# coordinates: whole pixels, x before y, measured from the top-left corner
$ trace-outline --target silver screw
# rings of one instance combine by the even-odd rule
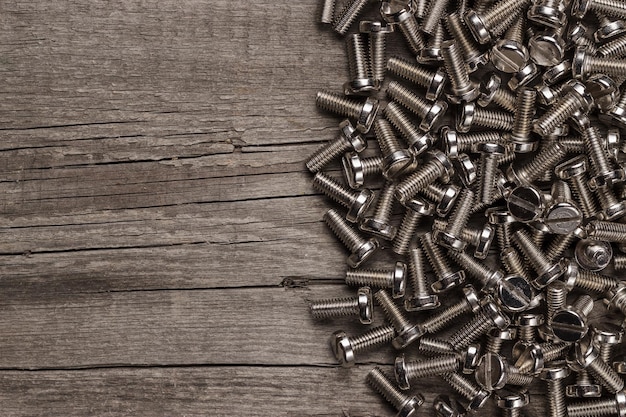
[[[529,20],[539,24],[550,28],[557,29],[564,27],[567,22],[567,16],[565,12],[566,7],[563,0],[538,0],[529,9],[527,14]]]
[[[536,107],[536,91],[531,88],[520,88],[517,93],[515,102],[514,123],[512,131],[510,135],[510,139],[513,144],[515,153],[527,153],[536,150],[538,143],[536,139],[532,137],[532,123]]]
[[[334,17],[336,0],[324,0],[323,4],[321,17],[320,19],[321,23],[328,24],[332,24],[334,20]]]
[[[581,369],[579,365],[575,362],[568,360],[570,363],[570,367],[573,367],[577,372],[575,384],[569,385],[566,386],[566,397],[573,398],[596,398],[602,396],[602,387],[594,382],[589,375],[589,374],[585,369]]]
[[[520,1],[512,0],[505,0],[497,3],[484,12],[479,13],[474,10],[469,10],[464,17],[465,21],[474,37],[479,43],[484,44],[489,43],[493,38],[497,37],[504,32],[509,25],[522,14],[522,11],[526,9],[532,0],[524,0]]]
[[[624,329],[622,327],[608,323],[604,323],[602,324],[598,323],[593,325],[591,329],[594,342],[598,345],[600,352],[600,358],[608,364],[612,361],[615,348],[622,343],[624,333]]]
[[[397,25],[411,50],[416,57],[420,52],[425,46],[425,44],[423,36],[419,29],[419,25],[410,7],[410,2],[401,3],[399,2],[390,2],[384,1],[381,3],[380,12],[384,19],[389,23]]]
[[[398,410],[398,416],[407,417],[414,415],[416,411],[424,402],[424,397],[420,394],[416,394],[413,396],[406,395],[397,388],[391,378],[384,373],[379,367],[376,367],[367,374],[367,382],[378,392],[392,405]]]
[[[360,33],[350,34],[346,39],[346,47],[347,51],[350,75],[351,79],[344,84],[343,89],[345,95],[367,95],[380,88],[379,82],[374,79],[372,74],[369,55],[367,51],[365,35]]]
[[[444,20],[446,28],[454,40],[458,42],[462,50],[463,56],[469,71],[472,72],[476,71],[481,66],[487,64],[489,57],[488,52],[481,52],[477,47],[467,28],[461,18],[461,14],[457,11],[447,16]]]
[[[327,91],[318,91],[316,98],[316,102],[317,106],[327,111],[356,120],[356,129],[363,133],[367,133],[370,129],[375,119],[379,107],[379,103],[377,99],[369,97],[363,102],[354,99],[348,98],[336,93]]]
[[[496,405],[502,409],[502,417],[521,417],[521,409],[529,404],[529,397],[527,393],[508,390],[501,390],[495,393]]]
[[[383,156],[383,168],[382,173],[384,177],[390,180],[406,174],[414,169],[416,164],[412,153],[402,147],[392,128],[391,124],[386,119],[377,119],[374,124],[375,133]]]
[[[551,327],[554,335],[560,341],[572,343],[580,340],[586,335],[589,329],[587,322],[587,318],[593,307],[593,300],[590,296],[585,294],[580,296],[570,305],[562,308],[554,313],[551,323]]]
[[[566,408],[568,417],[587,417],[591,415],[624,415],[626,412],[626,392],[622,391],[616,393],[614,398],[568,404]]]
[[[625,178],[624,169],[614,169],[611,165],[607,151],[603,146],[598,129],[592,125],[588,117],[585,116],[577,120],[582,127],[582,133],[585,149],[589,155],[593,175],[588,183],[592,190],[599,187],[605,189],[616,183],[622,182]]]
[[[349,120],[344,120],[339,126],[340,132],[337,138],[323,145],[310,156],[306,163],[306,167],[313,173],[320,171],[331,162],[347,152],[352,150],[356,152],[360,152],[367,148],[367,142],[359,132],[357,131]]]
[[[475,102],[467,102],[462,105],[461,109],[457,114],[456,127],[459,132],[466,133],[470,131],[473,126],[479,126],[490,129],[497,130],[511,131],[514,126],[514,115],[506,112],[494,110],[485,109],[477,106]]]
[[[603,58],[591,56],[589,51],[584,46],[580,46],[576,49],[572,64],[572,73],[574,78],[580,79],[584,79],[590,74],[599,73],[611,76],[622,77],[626,75],[626,59]]]
[[[364,189],[359,191],[350,189],[344,186],[332,177],[322,172],[317,172],[312,181],[314,187],[349,210],[346,216],[347,220],[354,223],[361,219],[373,201],[374,193],[370,190]]]
[[[515,364],[519,369],[523,373],[537,374],[543,369],[545,363],[549,363],[563,356],[571,348],[571,344],[567,343],[558,343],[546,342],[539,344],[532,344],[526,347],[525,351],[520,355]]]
[[[461,231],[461,238],[474,247],[475,249],[473,256],[479,259],[486,259],[494,238],[495,236],[495,228],[489,224],[485,224],[483,228],[475,228],[467,227]],[[445,220],[435,219],[433,223],[433,229],[445,230],[447,223]]]
[[[501,389],[506,385],[523,386],[525,387],[531,384],[534,378],[532,375],[525,375],[521,373],[517,367],[511,365],[501,356],[495,353],[487,353],[480,358],[476,371],[474,375],[477,383],[483,388],[489,391]]]
[[[466,414],[465,409],[461,403],[455,399],[450,397],[447,395],[438,395],[433,401],[433,408],[437,417],[464,417]]]
[[[504,146],[494,143],[486,143],[478,145],[477,149],[480,153],[480,168],[479,177],[480,181],[479,185],[478,200],[483,203],[487,204],[493,201],[495,192],[495,182],[494,178],[496,173],[499,156],[505,155],[505,150]]]
[[[619,285],[619,281],[613,277],[604,276],[594,272],[581,269],[571,280],[571,287],[579,288],[583,290],[602,294],[615,288]]]
[[[619,19],[612,19],[603,13],[597,11],[593,14],[595,14],[597,18],[599,23],[598,28],[594,34],[594,40],[598,43],[602,43],[612,38],[614,38],[626,33],[626,21]]]
[[[542,220],[552,234],[571,236],[578,229],[579,231],[583,218],[582,212],[573,201],[571,192],[568,185],[563,180],[557,180],[552,183],[551,192],[552,201],[548,206]]]
[[[592,194],[587,185],[588,181],[586,173],[588,169],[587,159],[585,155],[580,155],[561,163],[555,167],[555,173],[559,178],[568,182],[577,200],[585,218],[588,219],[593,218],[599,211],[597,204]]]
[[[569,376],[570,372],[569,368],[563,363],[556,363],[548,367],[544,368],[539,377],[546,382],[548,390],[548,411],[549,417],[567,417],[567,411],[565,403],[565,392],[564,379]]]
[[[500,260],[502,261],[505,271],[509,274],[523,277],[529,279],[530,275],[526,264],[518,252],[512,247],[506,247],[500,251]]]
[[[375,156],[363,158],[356,152],[347,152],[342,159],[342,164],[344,175],[344,177],[352,189],[360,189],[364,184],[365,178],[381,174],[383,157],[381,156]]]
[[[376,300],[383,310],[384,314],[396,330],[396,336],[392,342],[393,346],[397,349],[403,349],[420,338],[424,333],[423,326],[411,323],[397,305],[393,301],[390,295],[383,289],[379,289],[374,295]]]
[[[442,217],[446,216],[454,206],[461,190],[459,186],[452,184],[445,185],[445,186],[436,182],[431,184],[430,184],[424,189],[419,192],[436,204],[436,214]]]
[[[430,35],[433,35],[445,12],[448,6],[449,0],[440,0],[442,1],[431,2],[422,24],[422,31]]]
[[[515,336],[515,332],[514,329],[509,328],[502,330],[494,328],[488,333],[487,338],[486,346],[485,348],[487,352],[499,354],[501,352],[502,346],[505,342],[514,340]]]
[[[564,308],[566,304],[566,299],[568,290],[564,282],[560,281],[556,281],[547,286],[546,299],[547,310],[546,319],[546,323],[551,326],[553,315],[558,311]]]
[[[553,262],[562,258],[564,254],[572,245],[577,240],[586,235],[583,228],[579,228],[569,234],[555,236],[545,250],[547,258],[552,262]]]
[[[364,8],[369,4],[369,0],[350,0],[345,6],[338,14],[335,19],[333,27],[335,31],[341,35],[345,35],[348,31],[353,23],[359,16],[363,12]]]
[[[454,169],[450,160],[444,153],[436,149],[426,152],[430,159],[412,174],[405,178],[397,184],[395,194],[396,198],[402,203],[406,202],[412,198],[418,191],[423,190],[430,184],[434,183],[437,179],[442,178],[443,182],[448,182],[454,173]]]
[[[420,243],[425,252],[438,280],[432,284],[432,288],[435,293],[440,293],[460,285],[465,281],[465,273],[462,269],[456,270],[452,269],[448,262],[446,257],[443,252],[442,248],[437,245],[434,241],[431,233],[426,233],[420,237]]]
[[[448,221],[446,228],[442,231],[438,230],[434,230],[432,236],[434,241],[441,245],[451,249],[459,251],[464,249],[468,244],[461,239],[462,231],[466,226],[475,200],[475,195],[473,191],[469,189],[462,190],[455,207]]]
[[[598,48],[598,54],[605,58],[610,57],[618,57],[622,56],[626,54],[626,35],[622,35],[622,36],[604,44]]]
[[[373,319],[373,301],[371,289],[368,287],[361,287],[357,292],[356,297],[339,298],[318,300],[312,301],[309,306],[313,318],[322,319],[335,317],[352,316],[357,316],[362,324],[371,324]]]
[[[469,76],[467,67],[463,58],[462,52],[454,41],[449,40],[443,42],[441,46],[445,69],[451,84],[451,94],[448,99],[458,104],[462,101],[470,102],[477,98],[480,92],[476,83],[471,80]]]
[[[393,252],[400,255],[407,255],[411,242],[415,236],[415,232],[421,221],[424,216],[429,216],[433,210],[432,204],[418,197],[415,197],[404,205],[407,209],[393,241],[392,246]]]
[[[392,269],[359,269],[346,271],[345,284],[353,286],[368,286],[378,288],[385,288],[391,290],[393,298],[402,298],[405,293],[407,277],[407,265],[403,262],[397,261]]]
[[[432,35],[428,40],[424,49],[422,49],[417,57],[418,63],[423,64],[436,64],[440,63],[443,59],[441,52],[441,44],[444,40],[445,34],[445,30],[442,22],[440,20],[436,26]]]
[[[492,301],[488,301],[482,308],[473,319],[466,323],[458,330],[449,337],[450,343],[458,349],[466,347],[478,338],[488,332],[494,326],[504,330],[510,324],[510,320]]]
[[[621,91],[621,95],[619,100],[615,107],[607,113],[611,121],[616,124],[623,128],[626,128],[626,86]]]
[[[552,170],[556,164],[560,162],[567,154],[566,148],[558,142],[554,142],[542,148],[530,161],[515,169],[512,165],[507,169],[506,175],[509,180],[517,184],[529,184],[533,182],[543,175],[548,170]]]
[[[553,66],[562,62],[565,57],[567,46],[562,34],[565,28],[550,29],[541,31],[536,33],[528,40],[530,56],[534,63],[543,66]]]
[[[617,255],[613,257],[613,266],[616,271],[622,271],[626,270],[626,255]]]
[[[624,315],[626,311],[626,286],[619,281],[615,286],[607,290],[605,297],[604,302],[606,306],[609,311],[616,310],[620,310]]]
[[[438,375],[448,372],[453,372],[457,371],[460,365],[460,355],[456,353],[451,353],[417,361],[406,361],[404,354],[397,357],[394,366],[394,372],[396,381],[401,389],[406,390],[410,389],[413,384],[423,378],[431,376]]]
[[[584,239],[577,242],[574,252],[576,262],[584,269],[592,271],[600,271],[606,268],[610,264],[613,257],[613,251],[612,246],[609,242],[593,239]]]
[[[421,131],[414,125],[410,118],[398,103],[392,101],[387,104],[384,110],[384,114],[387,120],[398,130],[409,145],[409,150],[417,157],[432,147],[435,140],[430,134],[431,133]]]
[[[579,342],[575,344],[575,354],[576,360],[581,367],[587,370],[595,379],[599,383],[611,393],[614,394],[620,391],[624,388],[624,382],[618,374],[606,363],[600,357],[598,348],[592,342],[590,337],[586,337]]]
[[[468,411],[474,411],[484,406],[488,400],[490,396],[489,392],[480,388],[474,383],[456,372],[450,372],[440,375],[451,387],[469,401],[467,408]]]
[[[379,195],[375,211],[371,217],[367,217],[362,220],[359,226],[361,230],[380,238],[387,240],[393,240],[397,231],[397,228],[391,224],[390,220],[393,207],[395,201],[394,198],[395,185],[390,182],[386,182]]]
[[[568,48],[579,46],[584,46],[590,54],[595,55],[597,52],[597,47],[595,43],[590,36],[590,31],[588,27],[580,21],[568,27],[567,37],[568,41]]]
[[[414,83],[422,87],[426,88],[425,99],[432,101],[436,100],[442,93],[446,84],[447,76],[443,68],[436,71],[422,67],[397,57],[391,57],[387,63],[387,70],[391,73]]]
[[[602,241],[622,243],[626,242],[626,224],[604,221],[593,220],[586,225],[586,230],[589,236]]]
[[[622,18],[626,18],[626,5],[618,0],[573,0],[571,12],[577,18],[582,19],[589,10],[600,12],[605,14]]]
[[[422,324],[428,333],[434,334],[446,328],[460,316],[472,312],[476,313],[480,310],[481,306],[478,293],[472,285],[468,285],[463,288],[463,298],[458,302],[432,315],[423,321]],[[421,344],[424,340],[423,338]]]
[[[408,256],[409,258],[408,266],[409,274],[409,278],[413,292],[409,297],[405,298],[404,305],[406,311],[421,311],[434,309],[440,307],[440,302],[438,296],[430,293],[424,269],[424,265],[425,261],[423,251],[418,247],[414,247],[409,250]]]
[[[333,353],[340,364],[345,367],[349,367],[354,365],[357,355],[366,351],[371,350],[377,346],[390,343],[395,335],[395,329],[390,325],[383,325],[369,330],[361,335],[350,337],[342,330],[338,330],[332,334],[330,343]]]
[[[549,109],[540,117],[533,122],[533,130],[542,136],[546,136],[550,134],[559,126],[578,111],[588,111],[593,102],[592,98],[588,93],[585,86],[579,82],[568,82],[567,93],[561,98]]]
[[[492,102],[495,104],[512,113],[516,111],[517,107],[516,100],[516,96],[502,85],[502,80],[497,74],[492,73],[487,77],[485,77],[485,81],[481,83],[481,94],[477,101],[480,107],[485,107]]]
[[[565,271],[564,265],[560,262],[553,263],[549,261],[543,252],[533,243],[531,239],[525,231],[520,230],[512,234],[511,238],[513,243],[518,247],[530,262],[538,275],[531,283],[536,289],[541,289],[548,285],[555,280],[562,276]]]
[[[329,227],[342,242],[352,253],[347,260],[348,265],[353,268],[356,268],[368,259],[375,253],[379,246],[378,242],[375,238],[367,239],[359,235],[355,230],[351,228],[349,223],[346,222],[339,212],[334,209],[329,209],[324,216],[324,220]]]
[[[481,286],[481,291],[488,293],[495,289],[498,284],[504,277],[504,273],[500,270],[490,268],[489,266],[477,261],[474,257],[464,252],[456,251],[449,251],[450,257],[454,259],[466,272],[468,274],[479,282]]]
[[[525,18],[520,16],[506,32],[502,39],[498,40],[491,50],[491,61],[495,68],[504,73],[515,73],[521,70],[527,63],[529,59],[529,51],[524,45],[524,36]]]
[[[360,32],[368,35],[369,43],[369,53],[371,70],[373,78],[381,85],[384,80],[386,69],[386,39],[389,33],[392,33],[394,30],[392,25],[386,25],[379,21],[361,21],[359,28]]]
[[[390,98],[402,105],[422,119],[419,127],[424,131],[430,131],[433,127],[446,112],[448,108],[447,102],[442,101],[438,101],[431,103],[411,91],[396,81],[393,81],[388,84],[387,94]]]

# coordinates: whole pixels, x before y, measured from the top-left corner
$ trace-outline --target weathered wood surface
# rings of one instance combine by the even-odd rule
[[[3,219],[0,228],[0,412],[3,416],[342,415],[391,415],[394,411],[364,384],[365,373],[376,363],[389,368],[395,354],[388,348],[362,357],[355,369],[337,368],[327,344],[328,333],[340,327],[354,334],[364,329],[348,320],[316,324],[308,315],[306,300],[349,294],[342,282],[346,254],[320,221],[328,203],[312,189],[303,161],[317,146],[335,136],[338,119],[317,112],[313,97],[319,88],[338,89],[347,74],[343,42],[317,25],[318,0],[276,3],[268,0],[250,2],[177,0],[151,1],[0,1],[0,213]],[[438,379],[424,381],[426,400],[447,389]],[[542,411],[541,386],[537,384],[532,407]]]

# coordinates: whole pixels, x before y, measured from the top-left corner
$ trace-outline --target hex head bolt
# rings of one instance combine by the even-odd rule
[[[618,374],[605,362],[599,356],[599,350],[592,342],[590,337],[586,337],[579,342],[575,344],[575,354],[576,360],[580,366],[588,371],[594,378],[597,382],[607,389],[610,393],[615,394],[624,388],[624,382]]]
[[[451,85],[450,89],[452,94],[449,97],[453,102],[458,103],[464,101],[471,102],[479,96],[480,92],[476,83],[470,79],[467,66],[464,61],[461,49],[454,40],[448,40],[443,42],[441,46],[445,69]]]
[[[557,362],[543,369],[540,374],[540,378],[546,382],[548,391],[548,417],[567,417],[567,411],[565,403],[565,392],[564,379],[568,377],[570,373],[570,370],[564,362],[559,363]]]
[[[356,336],[350,337],[342,330],[338,330],[332,334],[330,342],[333,353],[340,364],[344,367],[350,367],[354,365],[358,354],[371,350],[378,346],[390,343],[395,335],[395,329],[390,325],[382,325],[369,330],[366,332]]]
[[[391,290],[392,298],[402,298],[405,293],[407,277],[407,265],[403,262],[397,261],[392,269],[358,269],[346,271],[345,284],[352,286],[365,286],[379,288],[383,288]]]
[[[426,88],[425,98],[431,101],[435,101],[442,93],[446,84],[447,76],[443,69],[433,70],[422,67],[398,57],[391,57],[387,63],[387,70],[392,74],[407,80],[420,86]]]
[[[341,35],[345,35],[348,31],[352,25],[355,20],[361,15],[363,11],[368,4],[370,0],[350,0],[345,6],[335,17],[333,28],[337,33]]]
[[[487,333],[493,327],[497,327],[501,330],[509,326],[510,320],[499,308],[495,303],[489,300],[482,308],[473,319],[466,323],[459,329],[449,337],[450,343],[458,349],[461,349],[466,347],[481,336]]]
[[[337,138],[323,145],[310,156],[305,165],[311,172],[316,173],[325,167],[331,162],[347,152],[350,151],[360,152],[367,148],[367,142],[361,134],[356,129],[349,120],[344,120],[339,126],[340,132]]]
[[[417,409],[424,403],[424,397],[420,394],[416,394],[413,396],[409,396],[405,394],[396,387],[394,381],[382,371],[379,367],[375,367],[368,374],[366,379],[368,383],[390,403],[398,412],[395,417],[406,417],[415,416]]]
[[[587,317],[593,308],[593,299],[587,294],[578,297],[572,305],[566,306],[555,312],[552,318],[551,326],[554,336],[560,341],[572,343],[581,340],[587,333],[589,329],[587,321]]]
[[[409,280],[411,284],[412,292],[404,301],[405,310],[410,311],[418,311],[431,310],[439,307],[441,304],[436,294],[431,294],[424,269],[425,258],[421,248],[414,247],[409,250],[408,256],[409,260],[408,264],[409,276]]]
[[[468,244],[461,238],[462,231],[466,226],[471,213],[472,206],[475,200],[475,195],[473,191],[467,188],[462,190],[454,210],[452,213],[444,230],[433,230],[432,237],[434,241],[443,246],[458,251],[462,251]]]
[[[407,255],[411,242],[415,236],[415,232],[421,221],[424,216],[428,216],[432,214],[433,208],[432,204],[419,197],[413,197],[405,206],[407,209],[394,239],[392,243],[392,251],[399,255]]]
[[[480,181],[479,185],[478,200],[482,203],[488,204],[493,201],[495,192],[495,177],[498,166],[498,159],[505,154],[505,147],[496,143],[484,143],[477,146],[477,149],[480,153],[480,166],[479,177]]]
[[[346,261],[351,268],[356,268],[370,258],[375,253],[379,246],[378,241],[374,238],[367,239],[359,235],[341,215],[336,209],[329,209],[324,215],[324,220],[329,227],[348,249],[352,252]]]
[[[540,117],[533,122],[533,130],[544,137],[550,134],[568,119],[574,115],[578,111],[588,111],[592,105],[593,99],[588,93],[584,84],[576,81],[571,81],[566,88],[567,93],[561,98]]]
[[[478,293],[472,285],[468,285],[463,288],[463,298],[458,302],[432,315],[424,320],[422,324],[426,331],[431,334],[437,333],[452,324],[456,319],[462,315],[467,314],[472,312],[476,313],[480,310],[481,306]],[[424,340],[422,339],[422,344]]]
[[[344,175],[344,177],[352,189],[360,189],[364,184],[366,178],[382,174],[382,168],[383,156],[375,156],[363,158],[356,152],[347,152],[342,159],[342,164]]]
[[[450,372],[439,375],[440,377],[448,383],[453,389],[464,397],[469,403],[466,407],[467,411],[474,411],[484,406],[487,402],[490,396],[490,392],[482,389],[473,382],[456,372]]]
[[[337,202],[348,209],[346,219],[354,224],[361,219],[373,201],[374,193],[370,190],[364,189],[360,191],[350,189],[344,186],[332,177],[322,172],[317,172],[313,179],[313,186],[333,200]]]
[[[374,124],[377,140],[379,144],[383,158],[383,168],[382,173],[385,178],[391,180],[403,175],[411,171],[415,168],[415,161],[414,157],[410,151],[402,147],[392,128],[391,124],[386,119],[377,119]]]
[[[425,332],[423,326],[411,323],[397,305],[393,301],[390,295],[383,289],[379,289],[374,295],[376,300],[383,310],[386,317],[392,324],[397,334],[392,343],[396,349],[403,349],[420,338]]]
[[[377,99],[369,97],[362,101],[345,97],[343,95],[328,91],[318,91],[316,98],[316,105],[326,111],[356,120],[356,129],[363,133],[367,133],[374,122],[379,107],[379,103]]]
[[[503,33],[522,13],[532,1],[528,0],[517,1],[515,0],[505,0],[495,4],[485,11],[480,13],[475,10],[470,10],[465,14],[464,19],[474,38],[481,44],[486,44]]]
[[[607,416],[626,416],[626,392],[622,391],[616,393],[614,398],[603,399],[569,404],[566,407],[568,417],[587,417],[592,416],[596,417]]]
[[[589,10],[621,18],[626,18],[626,4],[618,0],[574,0],[571,5],[572,9],[571,8],[572,13],[576,18],[581,19],[584,17]]]
[[[584,46],[580,46],[576,49],[572,64],[572,73],[574,78],[579,79],[584,79],[591,74],[599,73],[620,78],[626,76],[626,59],[604,58],[591,56],[590,52]]]
[[[451,34],[453,39],[459,44],[466,64],[470,73],[477,70],[478,68],[487,64],[489,60],[489,56],[488,52],[482,52],[479,50],[465,24],[462,19],[460,12],[457,11],[443,18],[447,31]]]
[[[456,251],[449,251],[449,256],[465,270],[467,274],[476,280],[481,286],[480,290],[483,292],[488,293],[495,289],[500,282],[504,278],[504,274],[501,270],[493,269],[486,265],[478,261],[472,256],[464,252]]]
[[[532,375],[525,375],[521,373],[517,367],[511,365],[501,356],[495,353],[487,353],[480,358],[478,366],[474,375],[477,383],[483,388],[488,391],[492,391],[501,389],[506,385],[523,386],[527,386],[531,384],[534,378]]]
[[[553,142],[542,148],[530,161],[515,169],[512,165],[507,170],[506,175],[509,180],[516,184],[530,184],[542,176],[546,171],[551,170],[567,155],[567,151],[565,147],[558,142]]]
[[[309,306],[312,317],[316,319],[322,319],[338,317],[353,316],[358,317],[362,324],[371,324],[373,319],[373,301],[371,289],[368,287],[363,287],[358,289],[356,297],[338,298],[318,300],[312,301]]]
[[[488,104],[493,103],[512,113],[516,111],[517,106],[516,101],[516,96],[508,89],[503,86],[500,76],[495,73],[492,73],[484,79],[480,86],[481,94],[477,101],[478,105],[485,108]]]
[[[532,136],[532,124],[535,113],[536,105],[536,99],[537,95],[535,90],[531,88],[520,88],[517,92],[515,102],[514,121],[512,130],[509,138],[516,153],[526,153],[531,152],[537,149],[538,143],[537,139]]]
[[[380,9],[381,14],[388,23],[396,25],[402,34],[407,44],[416,57],[425,46],[425,42],[422,34],[419,29],[419,25],[416,18],[411,9],[410,2],[401,3],[401,2],[393,3],[395,2],[382,1]]]
[[[446,112],[448,108],[447,102],[441,101],[437,101],[433,103],[429,102],[411,91],[396,81],[393,81],[388,84],[387,95],[392,99],[403,106],[422,119],[419,128],[424,131],[430,131],[433,127]]]
[[[585,218],[588,219],[593,218],[599,211],[597,204],[591,191],[588,187],[588,178],[586,173],[588,170],[587,155],[580,155],[561,163],[555,167],[555,174],[561,179],[567,181],[579,206],[581,209]]]
[[[386,182],[379,195],[375,210],[372,216],[364,218],[359,225],[360,230],[385,240],[393,240],[397,231],[397,228],[391,224],[390,220],[393,207],[395,201],[394,198],[395,185],[390,182]]]
[[[404,354],[396,357],[394,368],[395,379],[399,387],[403,390],[408,390],[417,382],[426,377],[438,375],[448,372],[454,372],[458,370],[460,366],[460,354],[456,353],[451,353],[420,360],[406,361]]]
[[[394,32],[394,27],[379,21],[361,21],[359,27],[360,32],[368,36],[369,53],[371,70],[373,79],[381,85],[384,80],[386,69],[386,43],[388,34]]]
[[[425,189],[430,184],[441,178],[445,182],[449,182],[454,172],[452,163],[448,157],[438,149],[434,149],[427,152],[429,160],[422,165],[414,172],[405,178],[397,184],[395,192],[396,198],[403,204],[410,200],[417,192]]]
[[[461,109],[457,114],[456,127],[459,132],[466,133],[470,131],[473,126],[479,126],[484,128],[496,130],[511,131],[514,126],[514,115],[503,111],[491,110],[485,109],[477,106],[475,102],[467,102],[462,105]]]
[[[454,206],[458,197],[460,194],[461,188],[457,185],[453,184],[441,185],[436,182],[431,184],[419,192],[435,204],[435,210],[437,215],[443,217],[447,216]]]
[[[414,125],[410,118],[398,103],[391,101],[387,105],[384,110],[384,117],[398,130],[409,145],[409,150],[417,157],[432,147],[435,140],[430,133],[421,131]]]
[[[522,69],[527,63],[529,59],[529,51],[524,45],[524,36],[525,18],[520,15],[515,21],[511,27],[507,30],[502,39],[498,40],[492,48],[491,53],[491,61],[495,68],[504,73],[516,73]]]
[[[521,229],[511,235],[512,242],[521,250],[524,255],[530,262],[538,275],[531,283],[536,289],[542,289],[563,275],[565,271],[565,267],[562,262],[550,262],[540,248],[535,245],[525,231]]]
[[[470,228],[468,227],[462,230],[461,237],[464,240],[475,248],[473,256],[479,259],[486,259],[487,256],[495,236],[495,228],[489,224],[485,224],[484,228]],[[445,230],[447,224],[444,220],[435,219],[432,227],[441,230]]]
[[[440,293],[461,285],[465,280],[465,272],[461,269],[456,270],[451,267],[441,247],[436,244],[433,239],[432,233],[426,233],[420,237],[420,242],[421,246],[424,250],[437,278],[438,278],[432,285],[432,290],[436,293]]]
[[[359,33],[355,33],[346,37],[346,47],[349,66],[350,80],[343,84],[344,95],[367,95],[374,91],[378,90],[380,86],[379,82],[373,79],[369,57],[367,50],[367,41],[365,35]]]

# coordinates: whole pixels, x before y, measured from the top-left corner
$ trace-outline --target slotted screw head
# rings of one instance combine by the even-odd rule
[[[497,406],[505,410],[511,410],[518,409],[528,405],[529,401],[529,397],[527,393],[507,389],[503,390],[500,390],[495,393],[495,398]]]
[[[529,308],[534,297],[534,290],[527,278],[516,275],[508,275],[501,279],[497,285],[497,296],[498,304],[506,311],[515,313],[527,310]]]
[[[507,39],[498,40],[491,51],[491,61],[495,68],[504,73],[516,73],[524,67],[528,61],[530,56],[527,48],[523,45],[515,41]]]
[[[533,185],[521,185],[513,190],[506,199],[508,212],[518,221],[525,223],[532,222],[541,218],[545,210],[545,198],[543,193]]]
[[[568,307],[557,312],[553,315],[551,326],[554,335],[560,340],[566,342],[575,342],[584,337],[588,330],[587,320],[584,315],[568,306]]]

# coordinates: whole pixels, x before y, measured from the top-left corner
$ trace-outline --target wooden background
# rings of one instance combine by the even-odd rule
[[[376,363],[389,367],[395,354],[389,348],[364,356],[357,367],[347,370],[337,367],[328,346],[328,335],[340,327],[353,334],[365,330],[347,319],[317,324],[308,315],[307,300],[349,294],[342,282],[346,253],[320,220],[329,203],[312,189],[304,161],[313,150],[336,134],[339,119],[317,111],[313,98],[320,88],[338,89],[348,75],[343,41],[317,23],[321,1],[150,0],[133,1],[15,0],[0,2],[0,214],[0,415],[5,416],[115,416],[321,415],[336,416],[393,415],[394,411],[365,385],[365,375]],[[445,388],[437,378],[425,382],[423,392],[429,402]],[[543,415],[542,384],[538,384],[532,401],[537,415]],[[428,403],[420,415],[433,414]],[[483,415],[497,413],[490,407]]]

